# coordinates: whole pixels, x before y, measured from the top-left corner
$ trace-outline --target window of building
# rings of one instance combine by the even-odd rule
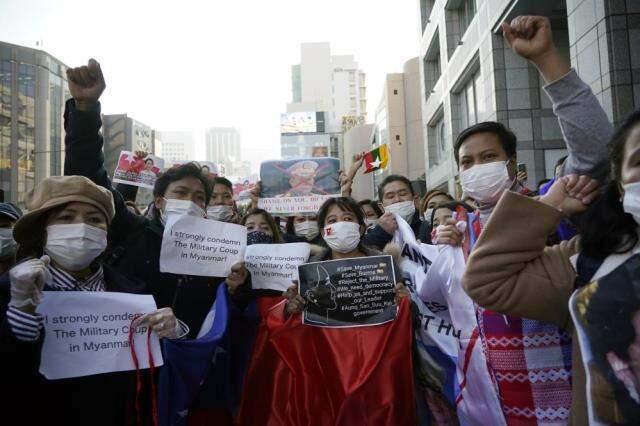
[[[454,136],[466,128],[480,121],[481,117],[480,107],[484,99],[481,79],[480,66],[477,53],[468,66],[463,72],[458,82],[453,86],[452,93],[452,120]]]
[[[11,120],[12,112],[11,108],[12,88],[11,82],[12,80],[12,63],[8,60],[1,60],[0,63],[0,190],[2,190],[6,201],[11,200],[11,172],[12,168],[11,159],[11,143],[12,135]]]
[[[432,11],[434,6],[435,0],[420,0],[420,8],[421,16],[422,32],[424,33]]]
[[[447,48],[448,56],[450,57],[460,43],[467,29],[471,23],[477,11],[476,6],[476,0],[449,0],[445,6],[447,41]]]
[[[440,45],[438,32],[437,31],[431,43],[423,60],[424,72],[424,77],[425,99],[428,99],[441,75]]]
[[[395,138],[396,141],[400,141],[400,135],[396,135]]]
[[[398,90],[396,89],[394,89],[393,94],[396,95],[398,94]]]
[[[428,124],[427,129],[427,136],[429,160],[428,167],[432,167],[443,162],[446,158],[448,147],[446,125],[444,119],[444,112],[442,104]]]

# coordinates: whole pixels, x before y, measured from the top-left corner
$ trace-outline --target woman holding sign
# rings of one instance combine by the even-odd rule
[[[254,355],[245,383],[242,402],[237,422],[244,425],[279,424],[312,424],[323,425],[346,424],[379,424],[416,425],[412,364],[412,329],[410,311],[403,287],[399,285],[394,288],[399,306],[394,320],[373,326],[329,328],[304,325],[299,314],[306,304],[294,285],[285,292],[286,301],[275,306],[268,312],[265,326],[269,344],[257,348],[261,352]],[[354,259],[383,254],[362,245],[361,240],[366,228],[362,210],[352,198],[340,197],[325,202],[319,212],[318,221],[324,241],[329,246],[310,259],[315,261]]]
[[[134,387],[134,375],[130,373],[113,373],[57,380],[47,380],[39,374],[40,353],[44,338],[45,318],[37,312],[44,291],[61,291],[144,293],[145,285],[127,280],[102,261],[101,257],[106,248],[109,225],[114,216],[113,194],[82,176],[48,177],[36,187],[27,201],[29,212],[16,222],[13,233],[21,252],[31,256],[14,267],[0,279],[0,314],[3,319],[0,331],[0,363],[4,368],[2,382],[8,384],[7,391],[3,392],[9,417],[15,415],[21,424],[84,424],[88,423],[116,425],[125,424],[127,416],[131,415]],[[162,337],[178,337],[182,332],[171,309],[163,309],[148,315],[145,322]],[[87,327],[89,334],[99,332]]]

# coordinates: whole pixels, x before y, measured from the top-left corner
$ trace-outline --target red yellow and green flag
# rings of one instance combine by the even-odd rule
[[[372,172],[376,170],[384,169],[388,166],[389,154],[388,145],[384,144],[373,150],[365,154],[364,158],[365,174]]]

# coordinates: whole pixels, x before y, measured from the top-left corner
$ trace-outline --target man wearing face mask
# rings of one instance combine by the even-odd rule
[[[570,377],[571,367],[566,365],[563,354],[571,351],[567,332],[554,325],[530,319],[501,315],[477,306],[478,329],[488,364],[496,380],[503,411],[509,422],[542,422],[547,421],[566,422],[571,401],[571,381],[560,376],[554,380],[544,380],[546,393],[554,393],[554,402],[531,399],[538,386],[532,381],[513,381],[508,378],[514,375],[513,365],[520,365],[515,373],[531,377],[548,370],[568,372],[565,377]],[[516,54],[528,59],[537,67],[547,84],[544,88],[553,105],[569,154],[563,165],[563,173],[590,174],[607,156],[607,144],[613,129],[599,102],[590,89],[566,63],[553,44],[549,20],[545,17],[523,16],[501,26],[506,42]],[[436,229],[434,244],[462,245],[464,250],[473,257],[473,247],[503,193],[510,191],[526,194],[527,190],[517,182],[516,136],[499,122],[482,122],[463,130],[458,137],[454,146],[454,154],[459,169],[461,186],[465,194],[477,201],[479,217],[471,214],[464,236],[453,219]],[[548,345],[533,344],[526,348],[515,345],[507,353],[498,341],[534,341],[541,336],[554,344]],[[553,419],[537,417],[552,405]]]
[[[364,244],[377,248],[381,251],[392,239],[394,234],[398,227],[395,217],[396,213],[407,222],[411,227],[418,240],[425,231],[421,231],[423,227],[423,222],[416,207],[418,197],[415,193],[410,181],[406,177],[397,175],[390,175],[384,179],[378,188],[378,193],[381,207],[384,209],[384,213],[378,220],[377,225],[366,234],[364,238]]]
[[[103,139],[99,131],[101,126],[99,98],[106,85],[99,64],[92,58],[87,66],[69,69],[67,73],[72,100],[67,101],[65,112],[66,148],[65,173],[85,176],[113,193],[116,214],[113,220],[110,234],[112,249],[108,255],[107,262],[126,275],[146,282],[159,307],[171,307],[177,316],[189,326],[189,338],[196,337],[215,299],[217,288],[224,278],[178,275],[160,272],[159,263],[164,226],[169,215],[188,215],[205,218],[207,203],[212,199],[212,192],[208,177],[204,176],[199,165],[195,163],[188,163],[166,170],[157,180],[153,189],[154,201],[153,216],[149,218],[132,214],[127,208],[119,192],[113,189],[104,166],[104,159],[102,153]]]
[[[16,206],[10,203],[0,203],[0,275],[1,275],[8,271],[15,263],[17,244],[14,239],[12,233],[15,222],[22,217],[22,211]]]

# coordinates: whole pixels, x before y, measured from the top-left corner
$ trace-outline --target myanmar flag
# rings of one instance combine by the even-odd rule
[[[388,145],[384,144],[373,150],[365,154],[364,160],[365,170],[365,174],[381,169],[385,169],[387,167],[389,156]]]

